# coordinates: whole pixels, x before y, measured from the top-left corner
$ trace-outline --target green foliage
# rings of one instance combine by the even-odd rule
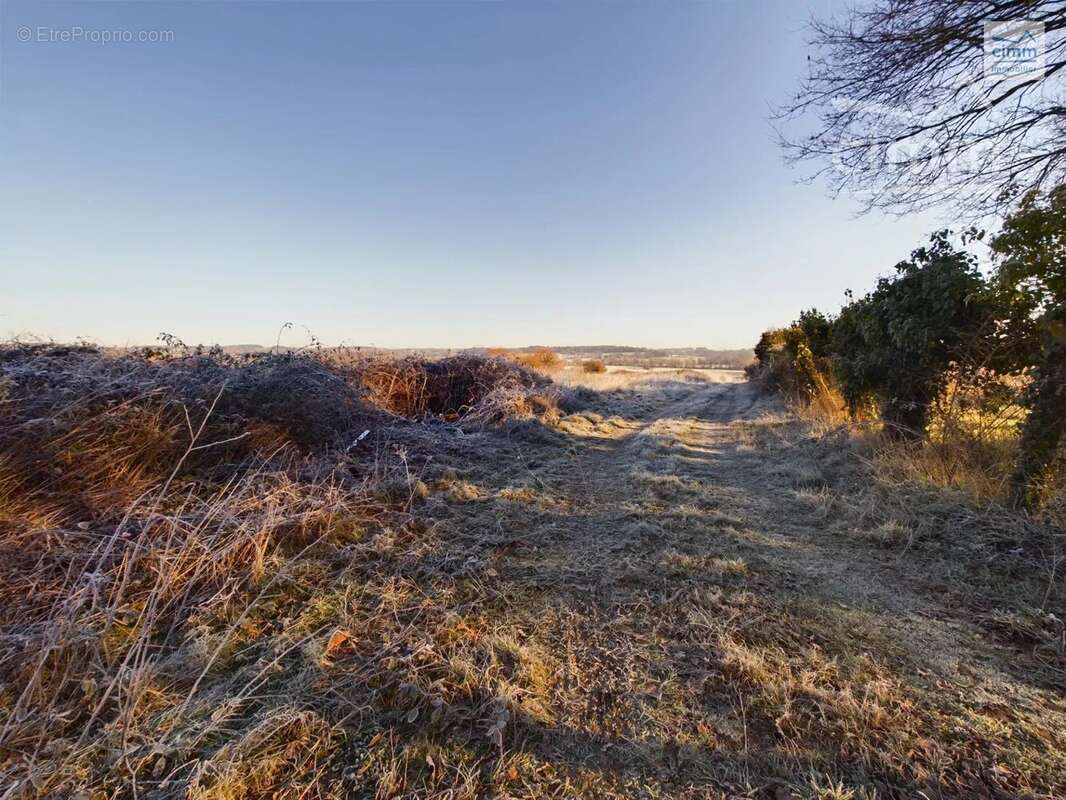
[[[858,344],[865,340],[863,332],[873,314],[869,307],[873,303],[868,297],[853,301],[844,307],[834,321],[830,332],[828,348],[832,359],[832,369],[838,386],[852,416],[856,416],[862,408],[878,405],[874,389],[882,380],[881,376],[882,366],[880,360],[868,353]]]
[[[1031,193],[1024,198],[1017,211],[1005,220],[1002,231],[991,240],[992,251],[1000,258],[998,278],[1002,285],[1014,292],[1015,300],[1038,313],[1046,313],[1066,304],[1066,185],[1061,185],[1043,199]]]
[[[765,368],[769,368],[772,363],[774,353],[780,350],[783,343],[783,331],[780,329],[770,329],[762,333],[754,349],[755,357],[758,365]]]
[[[993,305],[988,299],[984,281],[978,271],[975,256],[953,248],[948,230],[932,235],[929,246],[916,249],[909,260],[898,263],[893,276],[880,279],[875,291],[846,305],[832,327],[829,345],[834,371],[844,397],[853,410],[869,400],[877,401],[890,435],[906,438],[919,438],[924,435],[932,405],[944,387],[950,367],[959,361],[966,346],[994,329]]]
[[[828,366],[825,357],[831,323],[827,317],[816,310],[812,309],[802,313],[800,319],[787,328],[767,330],[763,333],[755,348],[757,366],[756,375],[765,387],[793,397],[809,399],[824,391]]]
[[[877,408],[889,435],[910,440],[925,437],[934,404],[943,397],[949,381],[973,390],[968,401],[984,413],[997,414],[1016,403],[1017,376],[1028,371],[1032,378],[1023,400],[1029,412],[1022,429],[1017,463],[1012,482],[1012,500],[1018,507],[1037,508],[1049,498],[1066,437],[1066,185],[1044,196],[1028,195],[989,244],[999,264],[993,280],[987,282],[978,271],[976,257],[953,246],[949,230],[933,234],[928,245],[912,252],[911,258],[896,265],[894,275],[880,279],[875,289],[858,300],[848,293],[849,302],[834,319],[810,308],[789,327],[764,332],[755,349],[758,364],[755,373],[765,386],[794,397],[812,398],[827,386],[829,373],[853,415]],[[973,228],[963,234],[963,242],[984,237]]]
[[[1011,306],[1008,335],[1022,344],[1016,350],[1026,365],[1031,367],[1033,379],[1024,397],[1030,412],[1023,427],[1018,459],[1012,481],[1012,502],[1019,507],[1034,509],[1047,500],[1057,467],[1061,442],[1066,438],[1066,188],[1064,184],[1042,199],[1035,194],[1027,194],[1016,212],[1006,219],[1002,232],[992,239],[992,250],[999,259],[996,287]]]
[[[1017,507],[1032,510],[1039,508],[1050,498],[1061,459],[1061,447],[1066,438],[1066,337],[1050,339],[1043,353],[1042,363],[1033,371],[1033,380],[1024,397],[1029,410],[1022,432],[1018,458],[1012,478],[1011,502]]]
[[[794,327],[800,328],[805,335],[811,352],[815,358],[826,358],[829,354],[829,345],[832,326],[832,322],[829,317],[816,309],[812,308],[801,312],[798,320],[794,323]]]

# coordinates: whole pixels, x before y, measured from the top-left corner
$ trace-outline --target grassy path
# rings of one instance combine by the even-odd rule
[[[866,535],[848,536],[837,518],[845,496],[832,490],[833,477],[792,420],[757,398],[747,384],[698,384],[652,388],[642,395],[619,399],[615,415],[581,414],[562,420],[560,441],[517,440],[510,469],[470,469],[471,497],[453,504],[448,526],[483,553],[490,574],[479,623],[508,654],[512,668],[501,689],[513,714],[508,720],[503,753],[517,775],[553,773],[552,790],[567,796],[627,796],[915,797],[1054,796],[1063,788],[1062,695],[1017,669],[1018,651],[996,642],[936,590],[936,581],[897,551],[874,547]]]

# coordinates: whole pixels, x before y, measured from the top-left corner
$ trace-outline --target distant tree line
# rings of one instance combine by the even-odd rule
[[[1011,482],[1010,502],[1018,508],[1036,509],[1047,500],[1057,470],[1061,446],[1066,438],[1066,184],[1044,194],[1030,192],[1006,219],[1001,231],[988,239],[994,268],[986,277],[978,268],[978,259],[965,248],[986,238],[983,232],[971,228],[962,233],[959,248],[948,230],[937,232],[862,298],[846,292],[847,302],[835,317],[811,308],[788,327],[764,331],[756,347],[753,375],[765,385],[797,399],[813,399],[837,390],[851,416],[876,415],[883,421],[885,436],[919,441],[929,434],[931,411],[951,380],[978,387],[984,404],[1020,402],[1027,412],[1020,432],[1017,458]],[[1006,388],[1013,383],[1027,386],[1020,398],[1014,398]]]

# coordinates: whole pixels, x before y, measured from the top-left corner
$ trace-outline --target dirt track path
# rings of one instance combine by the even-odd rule
[[[532,659],[550,679],[527,699],[529,712],[516,728],[516,738],[555,765],[590,769],[610,782],[655,776],[663,796],[736,797],[740,791],[776,791],[819,765],[888,797],[914,797],[911,780],[935,767],[909,765],[908,759],[953,771],[950,779],[982,795],[1006,767],[963,736],[966,767],[954,764],[960,718],[1001,727],[1000,735],[1020,738],[1049,730],[1048,719],[1066,720],[1061,696],[1025,679],[1014,665],[1018,651],[998,645],[960,613],[900,552],[871,546],[869,538],[842,536],[825,467],[782,433],[794,421],[745,383],[666,384],[619,400],[606,414],[575,414],[559,423],[560,441],[515,438],[512,467],[476,474],[476,499],[464,505],[454,525],[477,536],[503,598],[501,625],[519,645],[519,660]],[[971,796],[948,791],[946,783],[928,797]]]
[[[612,506],[622,507],[628,520],[655,524],[657,517],[672,516],[670,505],[681,511],[686,524],[669,528],[676,536],[645,544],[645,555],[654,559],[657,550],[681,547],[695,558],[720,555],[725,544],[751,568],[782,582],[789,592],[797,592],[863,615],[864,624],[895,640],[905,651],[924,654],[923,669],[934,671],[940,678],[958,678],[960,663],[970,673],[988,659],[1013,658],[1013,652],[1000,653],[945,605],[943,593],[932,591],[901,559],[900,551],[872,548],[867,538],[854,543],[828,530],[831,511],[822,468],[799,453],[783,436],[773,445],[757,441],[788,417],[776,402],[759,395],[747,382],[696,384],[676,399],[670,399],[619,437],[568,464],[564,472],[584,477],[569,493],[610,518]],[[578,525],[570,542],[571,556],[581,557],[586,530]],[[601,553],[597,536],[592,537],[593,553]],[[610,575],[610,565],[600,563],[601,574]]]

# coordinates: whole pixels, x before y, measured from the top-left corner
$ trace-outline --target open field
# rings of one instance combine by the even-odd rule
[[[634,368],[607,364],[605,373],[591,373],[578,368],[570,367],[551,373],[554,381],[563,385],[574,386],[582,386],[599,391],[612,391],[620,389],[637,389],[641,387],[655,388],[655,384],[663,382],[692,382],[737,383],[746,380],[743,371],[738,369],[692,368],[679,369],[662,367],[658,368]]]
[[[265,391],[276,368],[303,381],[294,406],[316,401],[309,416],[278,407],[247,436],[235,427],[201,427],[206,412],[237,414],[213,394],[153,405],[161,378],[136,366],[140,392],[109,403],[81,427],[63,428],[72,409],[122,371],[77,354],[9,363],[5,378],[0,526],[5,554],[0,599],[0,784],[2,797],[375,798],[1054,798],[1066,795],[1066,661],[1061,530],[1037,525],[996,507],[887,475],[861,437],[803,421],[729,371],[555,373],[555,385],[510,378],[506,405],[498,392],[466,411],[409,418],[355,402],[335,427],[340,447],[310,426],[360,381],[376,380],[375,398],[395,396],[395,378],[280,356],[249,376],[241,366],[224,373],[233,392]],[[61,382],[62,403],[19,416],[64,370],[92,380]],[[35,472],[13,470],[32,438],[40,448]],[[178,359],[182,377],[208,367]],[[184,407],[173,429],[162,420]]]

